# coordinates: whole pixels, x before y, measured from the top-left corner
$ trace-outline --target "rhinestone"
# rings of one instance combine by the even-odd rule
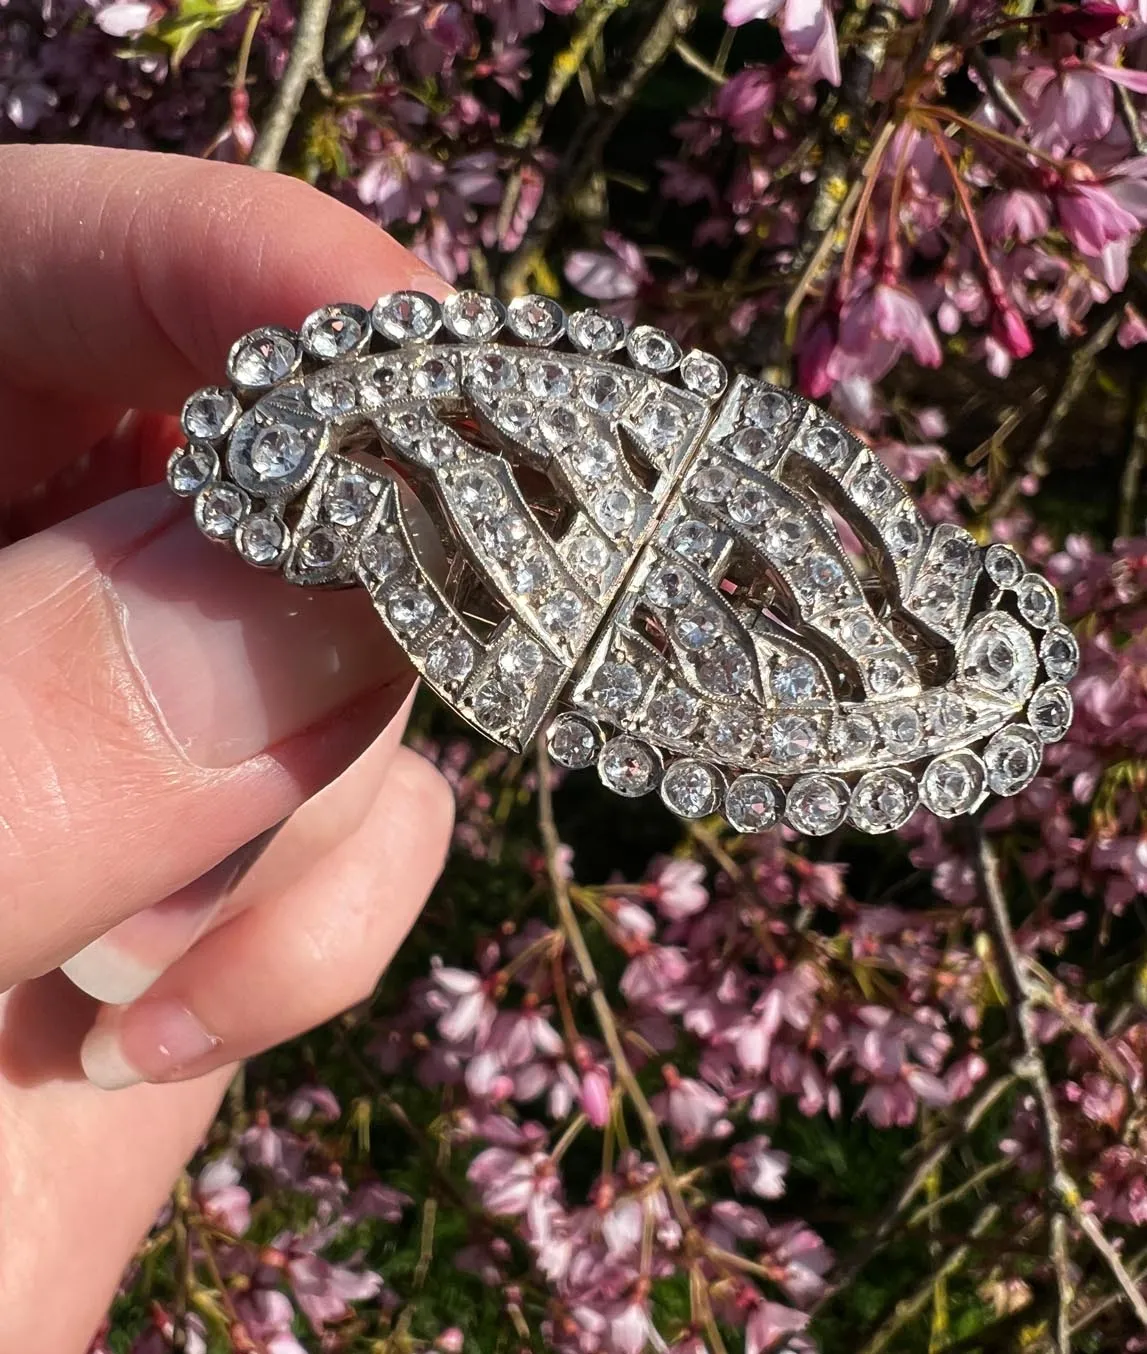
[[[776,782],[764,776],[753,774],[746,774],[735,779],[729,787],[724,801],[724,813],[731,825],[741,833],[753,833],[763,831],[775,825],[780,816],[783,802],[782,792]]]
[[[617,535],[625,531],[633,522],[636,510],[632,495],[623,489],[608,489],[597,495],[594,504],[598,521],[604,530],[611,535]]]
[[[770,556],[782,561],[789,561],[801,554],[809,542],[811,535],[809,526],[802,519],[794,517],[782,517],[768,525],[766,532],[766,545]]]
[[[1056,683],[1046,683],[1035,690],[1029,703],[1027,713],[1028,721],[1044,743],[1058,742],[1066,733],[1071,723],[1073,712],[1072,698],[1066,687]]]
[[[421,631],[434,619],[437,609],[434,599],[427,593],[415,587],[405,586],[395,591],[389,600],[387,608],[389,616],[396,629],[408,634]]]
[[[404,567],[407,561],[407,554],[400,540],[392,535],[378,533],[368,538],[360,545],[358,557],[362,567],[378,580],[383,581],[396,573]]]
[[[565,319],[562,309],[555,301],[548,297],[532,294],[519,297],[510,302],[507,314],[508,326],[514,335],[527,343],[546,344],[555,341],[561,334]]]
[[[476,532],[483,546],[498,559],[505,559],[511,557],[529,537],[529,529],[525,520],[515,514],[507,514],[493,522],[479,521],[476,525]]]
[[[722,502],[732,490],[736,482],[732,471],[723,465],[713,464],[702,467],[693,473],[689,481],[688,490],[695,498],[704,503],[716,504]]]
[[[902,515],[894,518],[884,526],[884,534],[890,550],[895,557],[902,557],[911,554],[921,543],[922,535],[919,523],[912,516]]]
[[[626,347],[634,364],[647,370],[660,373],[672,370],[681,359],[681,348],[667,333],[648,325],[639,325],[631,331],[626,341]]]
[[[201,389],[191,396],[184,405],[181,417],[182,427],[189,438],[204,441],[216,441],[222,438],[232,427],[240,412],[239,404],[232,392],[216,387]]]
[[[832,750],[843,759],[850,760],[868,756],[876,745],[877,737],[877,729],[874,721],[867,715],[860,713],[841,715],[834,724],[831,735]]]
[[[439,683],[463,681],[474,667],[474,648],[467,639],[458,635],[447,635],[436,640],[426,652],[425,671],[430,679]]]
[[[337,525],[348,527],[356,525],[368,515],[374,502],[371,483],[365,476],[356,472],[344,472],[337,475],[328,482],[324,492],[324,508],[327,519]]]
[[[1024,726],[1010,726],[995,734],[984,749],[983,757],[987,773],[988,788],[995,794],[1009,796],[1017,793],[1026,787],[1039,771],[1042,759],[1042,743],[1040,737],[1032,730]]]
[[[688,519],[679,523],[674,527],[669,539],[670,547],[681,555],[694,558],[707,556],[712,550],[714,545],[714,532],[705,522],[694,519]]]
[[[1080,654],[1078,644],[1073,633],[1065,626],[1056,624],[1048,628],[1040,646],[1040,656],[1048,675],[1061,681],[1070,681],[1078,671]]]
[[[521,637],[515,637],[508,642],[499,654],[497,665],[499,672],[505,677],[520,683],[532,682],[541,672],[543,664],[543,654],[539,646],[531,640]]]
[[[775,437],[772,433],[760,428],[752,427],[742,429],[724,441],[723,446],[734,455],[743,461],[769,466],[779,453],[779,447]]]
[[[596,730],[589,722],[572,713],[563,713],[554,720],[549,729],[547,739],[550,754],[554,761],[570,769],[582,769],[592,764],[597,754],[598,740]]]
[[[742,711],[719,711],[713,716],[710,743],[725,759],[734,760],[749,756],[756,739],[756,728],[752,719]]]
[[[282,479],[291,477],[305,461],[308,449],[303,435],[293,426],[283,424],[265,427],[257,433],[251,445],[249,459],[252,470],[262,479]]]
[[[941,737],[950,737],[964,728],[966,720],[964,704],[959,698],[950,692],[941,692],[930,714],[929,721],[932,732]]]
[[[712,608],[693,608],[677,618],[674,625],[674,631],[682,646],[692,652],[699,651],[714,643],[723,630],[723,619],[720,613]]]
[[[814,664],[807,658],[794,656],[784,659],[773,672],[771,682],[772,690],[779,700],[786,704],[798,704],[817,695],[821,685],[820,676]]]
[[[804,440],[804,453],[815,462],[831,470],[837,470],[846,458],[850,449],[848,441],[844,434],[838,430],[826,425],[820,425],[812,431]]]
[[[923,615],[939,619],[954,606],[957,600],[954,588],[945,579],[932,577],[925,582],[921,590],[917,608]]]
[[[819,749],[820,738],[816,725],[804,716],[786,715],[775,720],[771,727],[770,738],[774,754],[781,763],[796,765],[809,760]]]
[[[592,371],[584,375],[580,383],[580,391],[582,399],[591,409],[604,414],[614,413],[625,399],[625,389],[615,375],[607,371]]]
[[[402,410],[389,413],[386,419],[387,430],[395,442],[402,447],[409,448],[424,430],[425,424],[423,417],[417,412],[412,410]]]
[[[370,328],[370,317],[365,309],[356,305],[346,304],[325,307],[312,313],[303,323],[300,334],[304,347],[314,356],[324,360],[336,359],[361,348]]]
[[[431,397],[454,393],[457,388],[457,374],[452,362],[436,357],[427,357],[413,374],[413,385],[418,394]]]
[[[568,548],[568,558],[571,565],[588,575],[599,576],[609,567],[612,553],[598,537],[588,535],[577,538]]]
[[[983,566],[990,579],[1002,588],[1013,588],[1025,574],[1024,565],[1019,555],[1010,547],[998,543],[989,546],[984,555]]]
[[[442,303],[443,320],[449,330],[458,338],[468,341],[477,341],[489,339],[501,328],[505,313],[501,304],[492,297],[476,291],[458,291],[450,294]]]
[[[405,384],[405,373],[389,363],[382,363],[372,371],[358,375],[357,379],[364,403],[371,408],[378,408],[402,396]]]
[[[647,580],[644,589],[645,598],[655,606],[674,609],[686,604],[693,594],[694,586],[692,577],[682,569],[671,565],[656,570]]]
[[[518,374],[516,365],[503,354],[499,352],[485,352],[477,355],[468,368],[468,380],[471,387],[483,395],[493,395],[513,388],[517,384]]]
[[[873,835],[897,829],[907,821],[917,805],[918,795],[916,783],[910,774],[897,769],[872,771],[861,777],[852,793],[848,815],[854,826]]]
[[[721,797],[722,782],[715,770],[701,762],[683,759],[673,763],[665,772],[660,789],[662,800],[671,811],[687,819],[703,818],[716,811]]]
[[[775,429],[784,423],[789,417],[792,411],[789,399],[779,391],[769,390],[762,390],[754,393],[747,399],[744,408],[745,417],[760,428]]]
[[[236,533],[236,544],[240,554],[251,563],[261,567],[273,566],[282,558],[288,543],[287,530],[279,519],[269,514],[258,514],[249,517],[241,524]]]
[[[459,502],[466,511],[476,517],[488,517],[502,510],[505,505],[505,497],[503,489],[499,482],[489,473],[479,469],[470,469],[459,476],[456,482]]]
[[[645,724],[653,731],[672,738],[682,738],[696,726],[699,704],[694,696],[680,688],[670,687],[657,694],[650,702],[645,713]]]
[[[169,461],[167,471],[168,483],[175,494],[186,497],[197,494],[211,482],[218,472],[218,458],[212,450],[200,446],[175,451]]]
[[[941,564],[948,568],[964,573],[978,561],[978,548],[973,538],[965,533],[948,535],[939,546],[937,556]]]
[[[526,370],[526,385],[531,394],[539,398],[561,399],[569,396],[572,390],[572,375],[568,368],[555,361],[544,361],[530,364]]]
[[[576,412],[568,407],[560,406],[547,410],[542,414],[539,425],[542,436],[551,446],[563,447],[574,441],[581,433],[581,422]]]
[[[328,375],[314,382],[308,389],[308,395],[312,408],[323,417],[334,417],[354,410],[357,398],[355,388],[350,382],[334,375]]]
[[[1058,619],[1058,599],[1052,586],[1038,574],[1027,573],[1017,586],[1017,605],[1022,618],[1036,628],[1046,628]]]
[[[821,836],[833,831],[843,823],[849,805],[849,792],[846,783],[834,777],[815,774],[802,777],[795,782],[787,795],[786,816],[788,823],[799,831],[810,835]]]
[[[617,793],[626,797],[638,797],[654,789],[660,777],[661,765],[659,754],[646,743],[623,734],[608,741],[601,750],[598,760],[599,774],[604,784]]]
[[[371,315],[373,326],[383,337],[394,343],[428,340],[437,331],[440,321],[437,303],[428,296],[418,292],[405,291],[390,294],[379,299],[373,307]]]
[[[1011,636],[994,627],[982,629],[967,647],[966,666],[968,677],[992,690],[1004,691],[1018,674],[1022,662]]]
[[[854,477],[850,486],[850,493],[861,507],[871,511],[888,506],[896,499],[900,497],[897,486],[882,465],[874,462],[862,468]]]
[[[863,611],[852,615],[843,615],[835,618],[840,632],[841,639],[853,649],[860,649],[880,641],[881,635],[872,617]]]
[[[228,361],[228,374],[237,385],[249,389],[256,389],[270,386],[290,375],[298,360],[298,351],[293,337],[288,331],[272,328],[263,328],[243,337],[232,347]]]
[[[517,595],[524,596],[534,591],[545,583],[550,578],[550,568],[547,559],[533,548],[511,559],[507,567],[507,574],[512,591]]]
[[[319,527],[312,530],[305,535],[298,544],[298,554],[304,566],[310,569],[321,569],[330,567],[338,561],[343,551],[343,541],[338,535],[324,528]]]
[[[474,713],[479,722],[491,729],[503,729],[514,722],[520,713],[523,701],[521,692],[501,682],[487,681],[475,692],[472,703]]]
[[[801,571],[805,585],[819,592],[828,592],[839,588],[845,577],[841,564],[829,556],[822,554],[814,554],[805,562]]]
[[[550,632],[567,633],[582,617],[582,602],[572,590],[565,589],[551,596],[539,609],[539,617]]]
[[[619,713],[629,709],[639,700],[643,690],[642,680],[637,670],[628,663],[608,662],[603,664],[594,675],[592,686],[597,701],[611,711]]]
[[[681,360],[680,371],[682,382],[690,390],[704,397],[712,399],[717,397],[724,391],[728,379],[725,367],[717,358],[703,351],[692,350]]]
[[[518,433],[532,426],[536,418],[536,411],[528,401],[520,398],[511,398],[500,402],[497,408],[496,415],[501,426]]]
[[[917,711],[910,706],[899,709],[895,709],[881,718],[881,727],[885,742],[891,751],[898,754],[909,751],[918,745],[922,737],[922,729],[920,717]]]
[[[884,695],[889,694],[905,685],[908,678],[908,673],[903,663],[896,659],[888,657],[879,657],[866,664],[865,673],[869,689],[876,695]]]
[[[616,452],[604,439],[593,437],[577,444],[573,452],[572,463],[575,471],[585,479],[596,480],[608,475],[616,462]]]
[[[567,332],[571,344],[581,352],[603,354],[613,351],[623,341],[625,329],[621,319],[591,310],[583,310],[570,315],[567,324]]]
[[[668,452],[681,438],[685,430],[685,423],[682,413],[676,406],[665,400],[648,400],[631,420],[634,428],[646,445],[662,453]]]
[[[752,667],[745,653],[732,642],[726,641],[707,652],[698,667],[698,681],[709,691],[718,695],[735,695],[747,689],[752,683]]]
[[[929,764],[922,777],[920,794],[922,803],[933,813],[942,817],[954,817],[970,811],[979,800],[983,792],[986,771],[979,758],[967,751],[958,751],[938,757]]]
[[[756,525],[762,522],[769,513],[771,506],[769,495],[764,488],[751,482],[742,482],[735,490],[729,499],[728,508],[728,516],[742,525]]]
[[[225,539],[233,535],[236,528],[247,512],[249,505],[246,495],[242,491],[227,484],[219,484],[203,489],[196,501],[196,514],[199,526],[206,535],[216,539]]]

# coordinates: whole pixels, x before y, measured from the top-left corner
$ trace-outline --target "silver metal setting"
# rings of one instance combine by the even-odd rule
[[[1002,544],[983,550],[962,527],[927,524],[900,482],[844,427],[797,394],[728,372],[710,353],[683,350],[668,333],[587,310],[567,315],[548,297],[520,297],[507,306],[479,292],[458,292],[443,304],[413,291],[382,297],[370,311],[346,302],[321,308],[295,332],[271,325],[237,340],[228,362],[229,385],[196,392],[182,413],[188,443],[170,459],[170,487],[191,500],[202,531],[298,586],[362,586],[427,685],[486,737],[519,752],[544,728],[553,760],[574,770],[596,765],[604,784],[627,798],[656,791],[683,818],[722,812],[739,831],[761,831],[782,821],[804,834],[824,835],[847,823],[872,834],[898,829],[919,805],[947,818],[975,810],[988,794],[1015,795],[1039,772],[1044,747],[1068,731],[1078,648],[1050,584]],[[862,545],[859,557],[842,542],[841,521]]]

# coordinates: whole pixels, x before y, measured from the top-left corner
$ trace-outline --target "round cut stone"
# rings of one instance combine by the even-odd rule
[[[610,371],[590,371],[583,376],[579,388],[582,399],[594,411],[604,414],[613,414],[625,400],[625,389],[620,380]]]
[[[404,567],[407,561],[406,552],[400,540],[394,535],[378,533],[361,542],[358,557],[363,568],[379,581],[384,581],[395,574]]]
[[[1027,573],[1017,586],[1017,606],[1022,618],[1035,628],[1045,629],[1058,620],[1058,598],[1050,583],[1038,574]]]
[[[560,715],[551,724],[547,735],[548,749],[554,761],[568,769],[582,769],[591,765],[597,756],[598,748],[598,735],[594,726],[580,716],[568,712]]]
[[[969,751],[959,751],[936,757],[924,772],[921,783],[921,801],[932,813],[945,818],[958,816],[970,811],[982,796],[986,775],[984,766],[979,758]]]
[[[613,351],[623,341],[625,330],[623,322],[617,317],[590,310],[583,310],[570,315],[567,325],[567,331],[570,342],[575,348],[584,353],[603,354]]]
[[[357,525],[369,514],[374,502],[371,481],[363,474],[352,471],[345,471],[334,476],[326,485],[323,499],[325,515],[334,524],[348,527]]]
[[[470,469],[460,474],[456,483],[459,502],[468,513],[477,518],[489,517],[503,510],[505,506],[505,496],[502,486],[494,476],[480,469]]]
[[[831,740],[832,751],[845,761],[852,761],[869,755],[876,745],[878,732],[875,722],[870,716],[859,712],[840,715],[832,727]]]
[[[433,621],[437,611],[436,603],[430,595],[419,588],[411,586],[405,586],[396,590],[389,600],[387,607],[388,614],[396,629],[408,635],[421,631]]]
[[[497,558],[502,560],[511,559],[529,537],[529,529],[525,520],[516,514],[508,513],[491,520],[484,518],[478,520],[475,527],[476,533],[485,548]]]
[[[771,506],[769,495],[763,487],[751,482],[741,482],[733,492],[728,501],[728,515],[735,521],[742,525],[753,526],[760,524],[770,512]]]
[[[983,563],[984,570],[996,585],[1003,588],[1013,588],[1024,577],[1025,567],[1020,557],[1013,548],[997,543],[988,547],[985,553]]]
[[[811,660],[800,656],[791,656],[780,661],[773,672],[771,682],[773,692],[782,703],[793,705],[809,700],[818,694],[821,685],[819,673]]]
[[[779,391],[771,390],[762,390],[749,395],[744,407],[745,416],[754,424],[763,429],[775,429],[782,425],[790,416],[792,409],[789,399]]]
[[[797,715],[783,715],[774,721],[770,730],[770,739],[775,760],[787,765],[800,765],[815,755],[819,749],[820,739],[816,725],[810,719]]]
[[[1040,649],[1040,657],[1049,676],[1062,682],[1070,681],[1076,674],[1079,667],[1080,655],[1078,643],[1072,631],[1062,624],[1055,624],[1048,629],[1041,642]]]
[[[973,680],[992,690],[1004,691],[1019,677],[1023,663],[1013,635],[997,627],[984,627],[968,645],[965,662],[966,671]]]
[[[668,400],[647,400],[631,421],[636,431],[646,445],[659,452],[666,453],[680,440],[685,430],[684,419],[679,409]]]
[[[801,576],[806,586],[819,593],[833,593],[845,582],[844,570],[840,563],[828,555],[817,553],[809,557],[802,567]]]
[[[978,560],[978,547],[974,539],[965,532],[948,536],[941,544],[938,551],[938,559],[942,565],[961,574],[966,574]]]
[[[752,718],[742,711],[718,710],[712,715],[709,742],[712,747],[726,761],[737,761],[749,756],[756,741],[757,730]]]
[[[765,776],[754,774],[748,774],[737,777],[726,791],[724,806],[725,817],[736,830],[743,833],[754,833],[763,831],[775,825],[779,820],[783,803],[783,794],[776,782]]]
[[[899,755],[909,752],[919,744],[922,738],[922,726],[919,713],[910,705],[899,709],[894,709],[882,717],[880,723],[885,743],[892,753]]]
[[[573,451],[572,462],[575,471],[587,480],[596,480],[609,474],[616,462],[616,454],[612,446],[603,439],[590,435],[577,443]]]
[[[521,398],[510,398],[500,402],[497,407],[496,416],[500,426],[512,432],[520,432],[531,427],[536,420],[536,411],[529,402]]]
[[[644,595],[653,606],[675,609],[687,604],[694,592],[694,580],[685,570],[672,565],[668,565],[655,570],[645,582]]]
[[[715,504],[723,502],[735,486],[736,480],[731,470],[720,464],[710,464],[700,468],[691,475],[688,486],[688,492],[700,502]]]
[[[714,544],[714,534],[712,528],[704,522],[694,519],[688,519],[679,523],[673,528],[669,541],[671,548],[681,555],[691,558],[705,557],[712,551]]]
[[[871,512],[888,507],[900,497],[897,486],[882,465],[875,462],[862,467],[853,478],[849,487],[850,494],[861,507]]]
[[[812,460],[830,470],[839,470],[847,458],[850,449],[848,441],[842,432],[827,425],[821,425],[810,432],[804,443],[804,453]]]
[[[477,354],[468,369],[468,378],[470,386],[483,396],[497,395],[511,389],[517,384],[518,371],[514,362],[501,352],[493,351]]]
[[[723,631],[723,619],[720,613],[713,608],[692,608],[676,619],[673,630],[684,648],[692,652],[700,651],[713,644]]]
[[[698,717],[699,703],[692,694],[677,687],[669,687],[659,692],[650,702],[645,713],[645,723],[653,732],[673,738],[682,738],[694,729]]]
[[[728,378],[724,365],[714,356],[699,350],[692,350],[681,360],[680,371],[682,381],[686,388],[708,399],[713,399],[721,395],[726,386]]]
[[[453,394],[457,389],[457,374],[453,363],[438,357],[427,357],[414,372],[413,381],[415,390],[421,395],[432,397]]]
[[[329,418],[350,412],[355,408],[357,397],[355,387],[348,381],[333,374],[322,377],[309,386],[308,395],[312,408],[322,417]]]
[[[615,713],[620,713],[631,709],[642,696],[643,684],[639,673],[632,665],[622,662],[605,662],[595,673],[592,684],[595,697],[600,704]]]
[[[509,303],[507,316],[509,328],[514,335],[527,343],[544,345],[555,341],[561,334],[565,321],[564,313],[557,302],[546,296],[531,294],[516,298]]]
[[[926,617],[933,619],[942,619],[954,606],[957,599],[955,590],[947,580],[941,577],[932,577],[925,582],[921,591],[918,606],[919,611]]]
[[[404,395],[406,384],[406,372],[390,362],[383,362],[373,370],[356,376],[363,402],[368,408],[377,409]]]
[[[658,329],[647,325],[637,325],[627,337],[627,349],[635,365],[652,372],[661,373],[672,370],[681,359],[681,348],[669,335]]]
[[[578,570],[597,579],[609,566],[612,552],[597,536],[585,535],[574,540],[570,545],[568,551],[569,562]]]
[[[214,443],[225,436],[239,416],[240,408],[238,401],[230,391],[216,387],[201,389],[189,398],[183,408],[181,419],[182,427],[190,439]]]
[[[251,468],[260,477],[266,479],[282,479],[291,477],[302,465],[307,455],[308,450],[306,441],[299,430],[288,424],[275,424],[261,429],[256,435],[251,445],[249,456]]]
[[[539,616],[542,622],[551,633],[566,633],[580,621],[582,614],[582,602],[572,590],[563,589],[552,596],[540,607]]]
[[[503,730],[515,722],[522,708],[523,696],[519,690],[501,681],[486,681],[474,694],[472,705],[475,716],[484,727],[497,731]]]
[[[752,464],[771,465],[779,449],[775,435],[769,431],[755,427],[748,427],[740,430],[725,440],[722,445],[739,459]]]
[[[517,637],[510,640],[499,655],[497,665],[499,672],[505,677],[517,684],[530,683],[540,674],[543,664],[543,653],[538,644],[524,637]]]
[[[168,483],[175,494],[186,497],[197,494],[213,481],[218,472],[219,466],[217,455],[207,447],[192,447],[176,451],[169,460],[167,473]]]
[[[550,577],[549,561],[537,549],[530,548],[511,557],[506,567],[506,571],[511,589],[517,596],[525,596],[542,586]]]
[[[746,654],[735,644],[730,641],[723,641],[710,649],[706,650],[697,670],[698,680],[705,689],[717,695],[736,695],[748,689],[752,681],[752,666]]]
[[[1073,713],[1072,697],[1066,687],[1058,683],[1050,682],[1037,688],[1031,697],[1027,712],[1028,721],[1044,743],[1056,742],[1063,738],[1070,726]]]
[[[721,799],[722,782],[717,772],[705,763],[689,759],[682,759],[671,764],[665,771],[660,790],[662,800],[671,811],[684,818],[695,819],[705,817],[716,811]]]
[[[357,305],[341,304],[325,307],[312,313],[303,323],[300,334],[304,347],[312,354],[323,360],[334,360],[360,349],[369,331],[371,319],[365,309]]]
[[[907,515],[899,515],[884,525],[884,534],[890,550],[894,557],[903,558],[911,555],[922,542],[922,534],[920,526],[916,519]]]
[[[822,836],[832,832],[843,823],[849,804],[849,791],[846,783],[836,777],[814,774],[800,777],[789,790],[786,806],[786,819],[795,830],[814,836]]]
[[[541,417],[539,427],[543,439],[553,447],[560,448],[572,443],[582,433],[582,424],[575,410],[561,405],[544,411]]]
[[[379,299],[373,308],[371,316],[374,327],[384,338],[394,343],[428,340],[437,330],[441,321],[436,301],[420,292],[404,291],[390,294]]]
[[[538,398],[553,399],[563,399],[570,395],[573,385],[572,374],[567,367],[556,361],[542,361],[530,364],[526,369],[526,385],[531,394]]]
[[[466,341],[480,341],[492,338],[501,327],[504,319],[504,311],[500,303],[492,297],[480,292],[464,290],[452,293],[442,302],[442,316],[447,327],[455,336]]]
[[[596,497],[595,504],[597,518],[603,530],[612,535],[617,535],[625,531],[632,525],[636,510],[632,495],[625,489],[616,488],[605,490]]]
[[[965,726],[966,720],[964,703],[952,692],[942,692],[936,700],[929,713],[929,725],[932,732],[939,737],[949,738],[961,731]]]
[[[1004,796],[1014,795],[1024,789],[1038,773],[1042,760],[1042,740],[1033,730],[1024,726],[1012,725],[995,734],[984,749],[983,758],[987,773],[988,787],[993,793]]]
[[[199,526],[206,535],[215,539],[226,539],[231,537],[248,510],[249,504],[247,497],[242,491],[228,484],[218,484],[205,488],[196,499],[196,513]]]
[[[785,562],[793,560],[804,551],[811,539],[811,533],[808,525],[803,519],[792,516],[781,516],[769,524],[766,533],[766,546],[771,556]]]
[[[454,683],[464,680],[473,668],[475,655],[472,644],[462,635],[449,635],[438,638],[428,649],[425,662],[425,672],[430,679],[439,683]]]
[[[626,735],[621,735],[608,741],[601,750],[598,760],[599,775],[606,786],[622,796],[637,797],[646,794],[655,788],[660,778],[661,762],[659,755],[652,747],[640,740]]]
[[[906,772],[896,769],[870,771],[862,776],[852,792],[849,808],[849,818],[856,827],[871,834],[879,834],[897,829],[907,821],[917,805],[918,793],[915,780]]]
[[[330,567],[337,563],[343,552],[343,541],[338,535],[322,527],[311,529],[298,543],[298,554],[305,567],[311,569],[321,569]]]
[[[238,385],[250,389],[266,388],[282,380],[292,372],[298,360],[298,348],[289,331],[265,328],[253,332],[238,341],[231,350],[228,366],[230,378]]]
[[[901,688],[908,679],[908,672],[904,664],[899,659],[883,656],[871,660],[866,666],[868,686],[874,694],[881,695],[889,694]]]
[[[268,513],[261,513],[250,516],[241,524],[236,533],[236,545],[241,555],[251,563],[261,567],[268,567],[277,563],[284,556],[288,543],[288,535],[284,524],[276,517]]]

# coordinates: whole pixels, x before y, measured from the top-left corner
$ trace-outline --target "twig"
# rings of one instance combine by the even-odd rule
[[[1125,538],[1135,535],[1136,511],[1139,498],[1143,470],[1147,460],[1147,379],[1142,379],[1139,384],[1135,401],[1129,449],[1121,479],[1117,534]]]
[[[323,48],[332,0],[302,0],[288,63],[253,148],[249,163],[256,168],[273,171],[277,170],[286,142],[296,119],[308,82],[320,79],[323,73]]]
[[[1028,126],[1027,119],[1011,94],[999,79],[981,47],[974,47],[970,54],[970,64],[982,82],[988,98],[1015,123],[1018,128],[1023,129]]]
[[[719,87],[724,85],[727,81],[727,77],[718,69],[708,61],[682,38],[678,38],[674,44],[673,49],[683,62],[703,75],[711,82]]]
[[[189,1335],[189,1299],[193,1281],[191,1248],[187,1219],[190,1197],[190,1181],[184,1173],[176,1183],[173,1193],[173,1226],[176,1287],[172,1316],[171,1348],[178,1353],[187,1350]]]
[[[1144,134],[1140,118],[1129,89],[1121,84],[1116,84],[1115,93],[1119,111],[1138,155],[1147,154],[1147,138]]]
[[[918,1209],[905,1220],[905,1228],[911,1230],[934,1217],[945,1208],[1000,1174],[1013,1168],[1015,1162],[1007,1157],[1001,1157],[982,1168],[953,1189]]]

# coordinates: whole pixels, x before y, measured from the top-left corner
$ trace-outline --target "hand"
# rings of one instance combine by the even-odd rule
[[[438,278],[364,219],[302,184],[239,168],[137,153],[65,147],[7,147],[0,162],[0,534],[0,689],[0,1350],[82,1351],[99,1321],[133,1248],[210,1121],[236,1061],[329,1018],[367,995],[417,914],[440,868],[451,828],[451,794],[436,770],[400,744],[413,675],[359,591],[310,594],[253,571],[199,537],[187,507],[154,482],[178,434],[170,415],[194,387],[219,380],[230,341],[267,321],[297,324],[310,309],[337,299],[364,301],[401,286],[444,293]]]

